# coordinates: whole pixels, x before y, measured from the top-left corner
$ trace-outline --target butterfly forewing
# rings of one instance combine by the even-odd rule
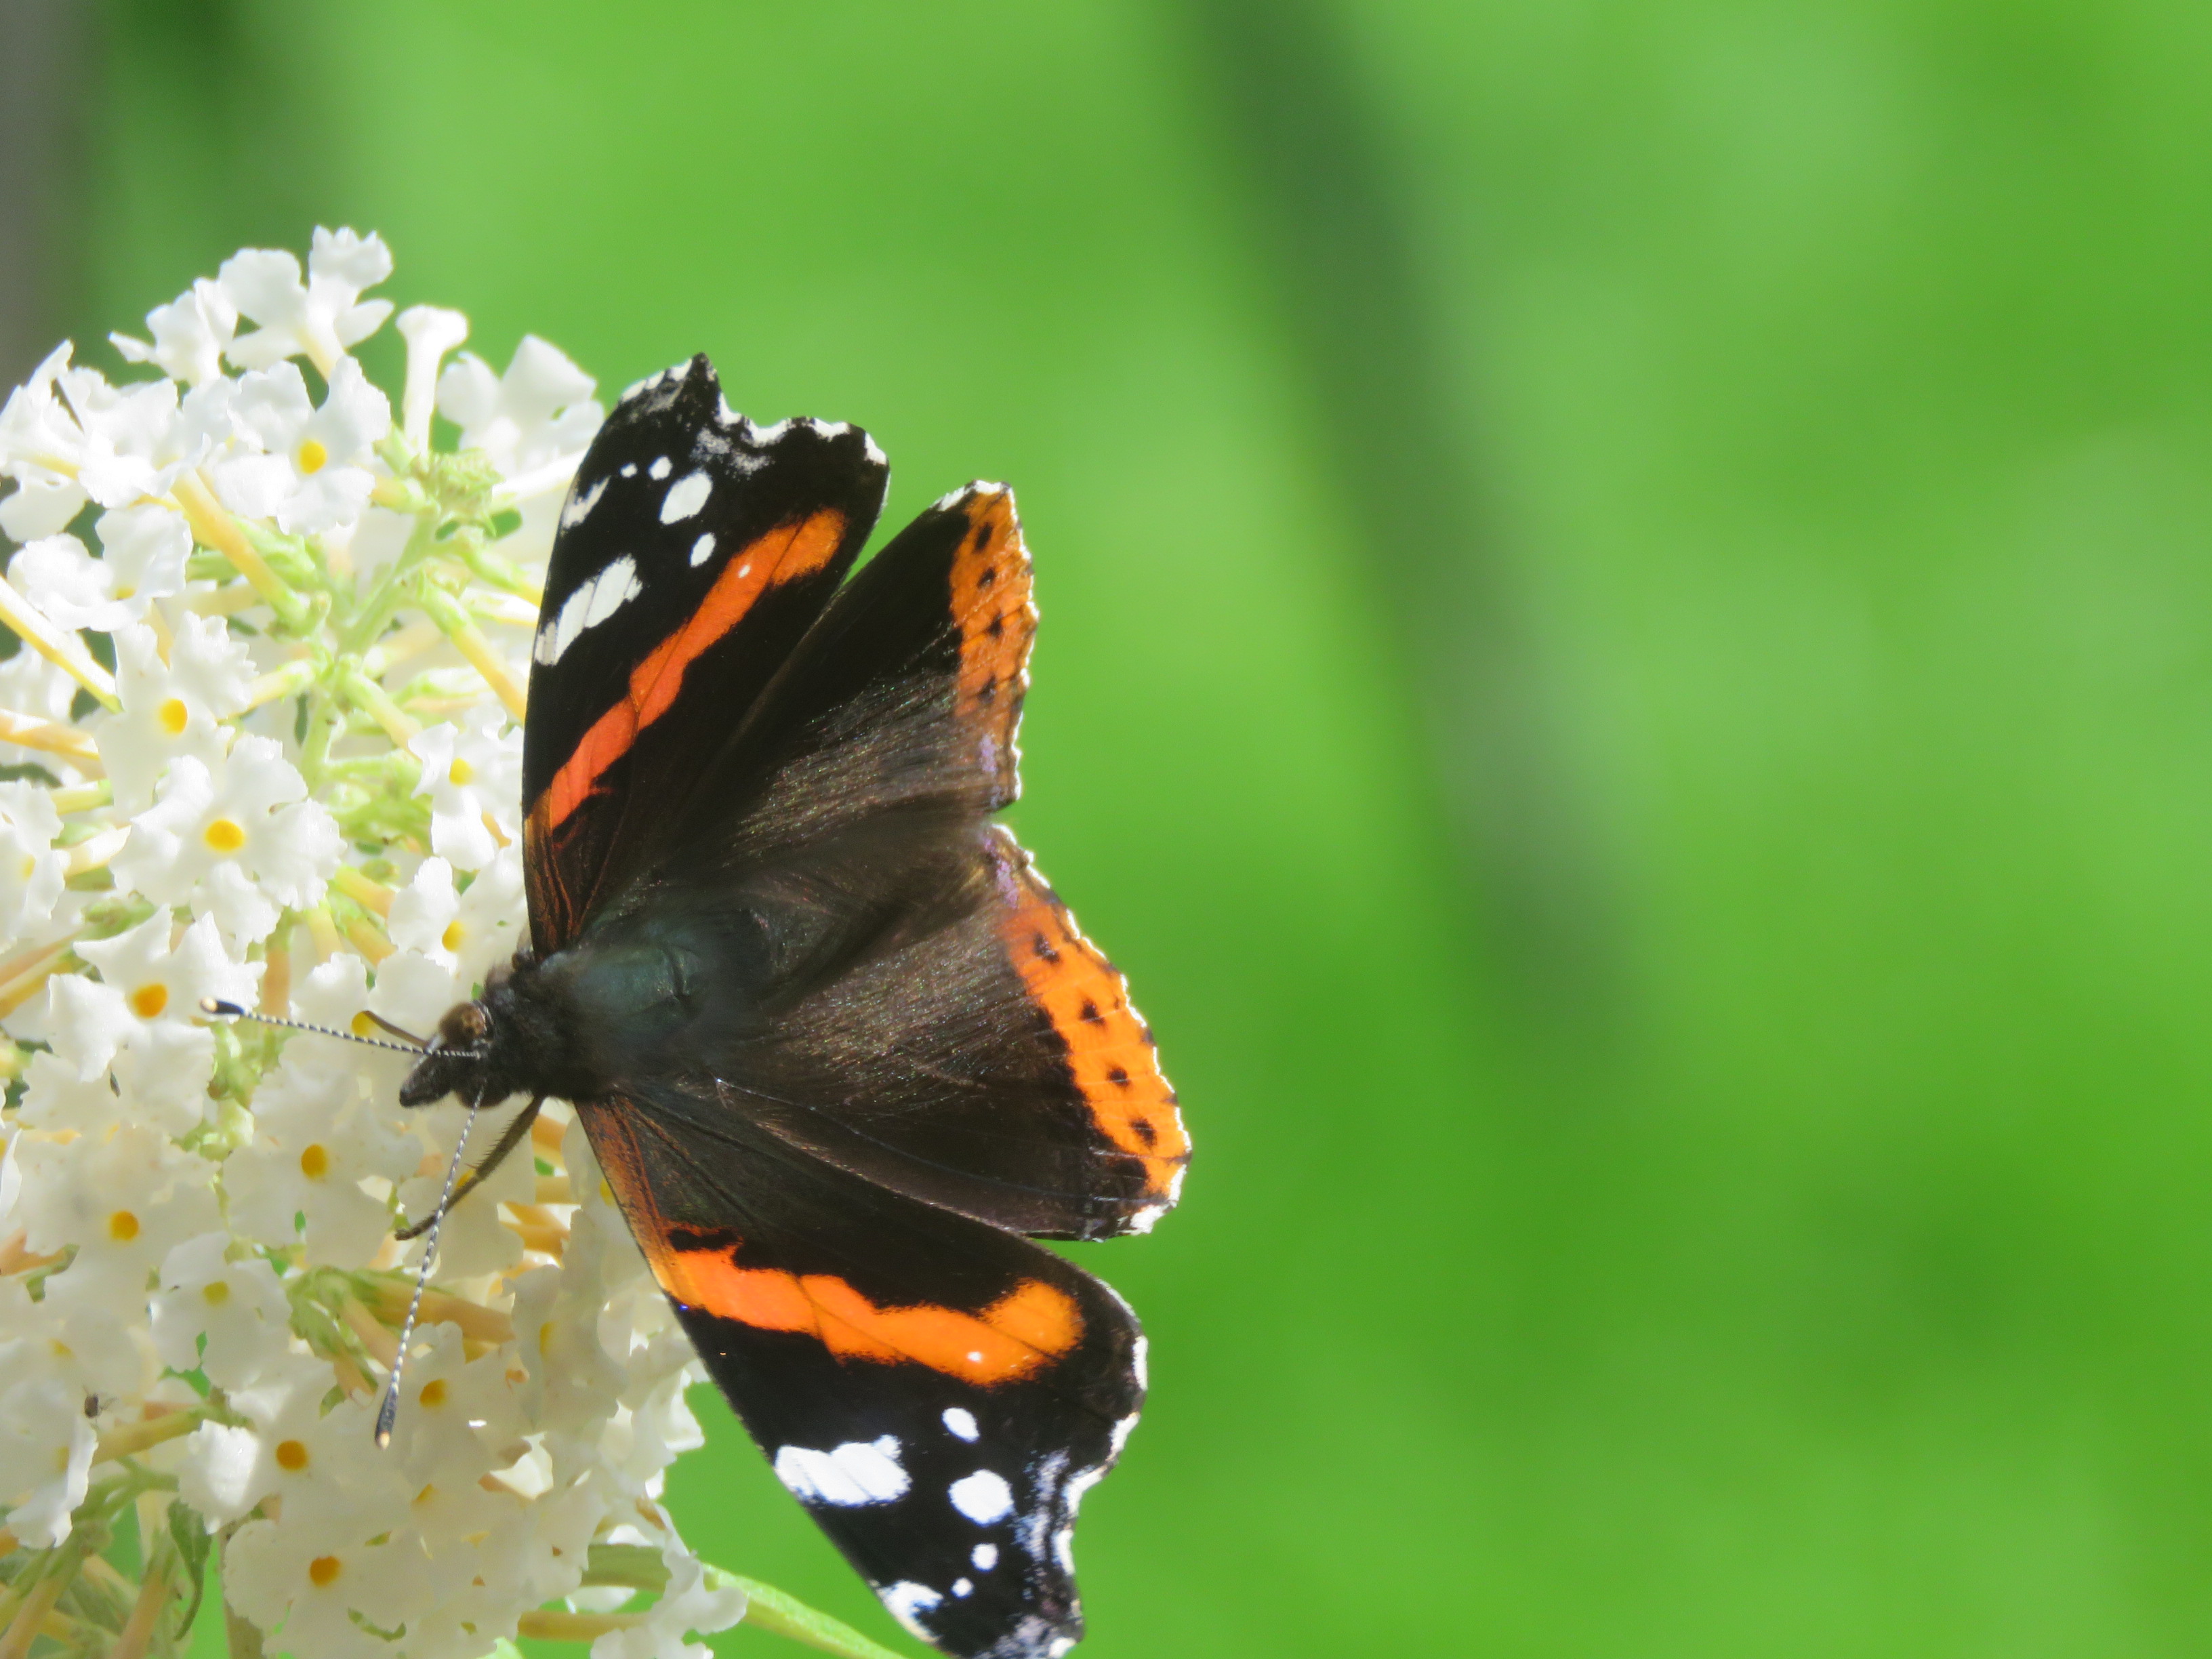
[[[863,431],[803,420],[762,428],[726,409],[712,368],[702,356],[641,384],[619,404],[586,456],[562,511],[534,646],[523,768],[533,939],[541,954],[560,948],[651,852],[672,810],[698,781],[697,759],[736,728],[842,580],[879,512],[888,467]]]

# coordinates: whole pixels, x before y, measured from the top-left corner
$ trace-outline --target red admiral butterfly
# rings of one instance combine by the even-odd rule
[[[1010,491],[979,483],[940,499],[845,581],[882,506],[888,466],[863,431],[804,419],[761,428],[729,411],[703,355],[634,387],[609,418],[571,486],[551,558],[525,721],[526,854],[532,947],[445,1019],[401,1099],[534,1097],[483,1167],[519,1145],[544,1097],[574,1102],[621,1208],[703,1360],[785,1484],[904,1624],[952,1655],[1060,1654],[1081,1633],[1069,1545],[1078,1501],[1116,1458],[1144,1393],[1144,1340],[1129,1308],[1107,1286],[1022,1237],[1090,1239],[1146,1230],[1176,1199],[1188,1148],[1176,1104],[1125,986],[992,815],[1017,794],[1016,732],[1035,623],[1029,562]]]

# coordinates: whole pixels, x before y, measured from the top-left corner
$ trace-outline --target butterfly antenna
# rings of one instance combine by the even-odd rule
[[[450,1161],[437,1208],[434,1212],[410,1306],[398,1337],[398,1348],[378,1413],[374,1433],[379,1448],[388,1448],[398,1414],[399,1392],[411,1339],[427,1285],[434,1267],[446,1212],[462,1168],[465,1151],[483,1100],[481,1089],[471,1104]]]
[[[237,1004],[210,997],[203,1000],[200,1006],[204,1014],[215,1018],[250,1019],[264,1024],[319,1034],[388,1050],[420,1054],[428,1046],[408,1034],[371,1014],[369,1018],[384,1029],[410,1039],[407,1044],[363,1036],[341,1029],[313,1024],[252,1012]]]

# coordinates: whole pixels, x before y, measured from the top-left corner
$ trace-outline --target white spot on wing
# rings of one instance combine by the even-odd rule
[[[716,538],[713,532],[708,532],[699,537],[691,548],[689,562],[694,568],[702,564],[713,555],[716,543]]]
[[[713,481],[708,474],[702,471],[689,473],[670,486],[661,505],[659,517],[662,524],[674,524],[696,514],[706,505],[712,493]]]
[[[774,1471],[787,1488],[803,1501],[848,1507],[892,1501],[904,1494],[911,1483],[899,1462],[900,1443],[895,1437],[884,1436],[872,1443],[847,1442],[828,1451],[798,1446],[781,1447],[774,1459]]]
[[[965,1598],[972,1594],[974,1587],[972,1581],[963,1577],[955,1581],[951,1588],[951,1594],[956,1598]]]
[[[980,1431],[976,1419],[971,1413],[961,1407],[951,1407],[943,1411],[942,1419],[947,1431],[962,1441],[974,1443],[978,1439]]]
[[[1129,1437],[1139,1421],[1139,1413],[1133,1413],[1116,1422],[1112,1432],[1111,1447],[1109,1462],[1117,1460],[1125,1448]]]
[[[606,489],[609,480],[603,477],[580,494],[573,495],[564,507],[560,522],[563,529],[570,528],[581,522],[596,506]]]
[[[1084,1497],[1105,1474],[1108,1465],[1103,1464],[1095,1468],[1079,1471],[1070,1478],[1063,1494],[1068,1522],[1054,1534],[1052,1546],[1060,1566],[1072,1577],[1075,1571],[1073,1547],[1074,1518]],[[1127,1420],[1133,1425],[1133,1418]]]
[[[634,462],[623,465],[620,470],[620,476],[625,478],[635,477],[637,469]]]
[[[912,1581],[900,1581],[887,1587],[879,1593],[884,1605],[908,1631],[925,1642],[932,1640],[931,1634],[918,1623],[918,1615],[933,1609],[942,1604],[943,1597],[933,1589]]]
[[[648,469],[648,477],[656,481],[665,480],[672,470],[672,464],[667,456],[656,458]]]
[[[995,1568],[999,1557],[998,1547],[993,1543],[986,1542],[976,1545],[971,1553],[971,1561],[975,1569],[981,1571],[988,1571]]]
[[[623,605],[642,592],[633,560],[627,555],[618,557],[569,595],[556,617],[542,623],[533,646],[533,659],[544,665],[554,665],[585,631],[614,614]]]
[[[1012,1492],[1006,1480],[994,1471],[983,1468],[951,1484],[947,1494],[956,1509],[978,1525],[989,1526],[1005,1519],[1014,1509]]]

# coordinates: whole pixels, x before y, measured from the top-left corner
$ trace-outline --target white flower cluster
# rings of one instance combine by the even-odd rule
[[[405,1056],[202,1015],[205,997],[355,1031],[428,1028],[515,948],[524,916],[519,834],[520,684],[559,494],[601,416],[592,382],[550,345],[526,338],[504,374],[454,351],[468,331],[459,313],[419,307],[398,319],[407,351],[399,416],[350,352],[387,319],[390,303],[364,297],[392,268],[380,239],[318,230],[309,258],[247,250],[114,344],[161,378],[112,382],[59,348],[0,411],[0,527],[18,544],[0,585],[0,615],[26,643],[0,670],[0,1066],[9,1082],[0,1204],[0,1651],[20,1655],[40,1630],[115,1655],[167,1651],[213,1545],[227,1607],[300,1659],[475,1659],[521,1632],[592,1638],[594,1659],[705,1659],[690,1632],[724,1629],[745,1613],[744,1590],[689,1553],[659,1501],[665,1467],[701,1437],[684,1392],[702,1374],[563,1107],[549,1107],[531,1146],[453,1212],[387,1449],[371,1433],[422,1245],[395,1243],[394,1226],[434,1203],[460,1109],[398,1109]],[[100,1552],[136,1529],[136,1599]],[[459,430],[457,448],[433,447],[434,414]],[[642,1588],[662,1591],[647,1611],[617,1612]]]

